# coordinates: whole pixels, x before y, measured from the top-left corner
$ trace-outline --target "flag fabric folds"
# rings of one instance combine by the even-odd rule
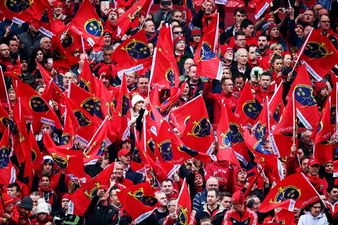
[[[212,19],[210,23],[206,28],[206,30],[202,37],[196,50],[194,60],[197,65],[197,76],[201,76],[219,80],[221,80],[222,72],[222,66],[220,60],[217,55],[217,47],[218,39],[219,31],[218,33],[219,15],[215,14]]]
[[[294,206],[298,208],[303,208],[312,203],[320,200],[320,196],[318,194],[315,189],[307,179],[303,173],[299,173],[292,175],[288,176],[283,180],[277,183],[277,185],[271,189],[267,196],[266,196],[259,209],[260,212],[267,212],[277,207],[285,209],[288,209],[290,204],[280,205],[281,204],[288,200],[292,200],[295,201]]]

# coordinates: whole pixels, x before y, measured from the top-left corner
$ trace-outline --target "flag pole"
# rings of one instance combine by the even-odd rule
[[[312,184],[304,174],[303,172],[301,173],[302,175],[310,186],[311,186],[318,196],[320,200],[326,209],[328,208],[318,192]]]
[[[296,113],[295,100],[294,91],[292,94],[292,98],[293,114],[292,112],[293,116],[293,135],[292,142],[293,140],[293,145],[295,145],[296,135],[297,137],[296,128],[296,116],[297,118]]]
[[[103,126],[107,120],[109,116],[107,115],[103,121],[94,134],[91,139],[88,143],[84,152],[89,148],[93,141],[96,136]]]
[[[268,127],[268,134],[270,137],[271,131],[270,115],[269,102],[269,98],[270,97],[266,96],[267,110],[267,121],[268,125],[267,123]]]
[[[309,33],[301,49],[300,48],[299,56],[298,54],[297,59],[292,69],[291,73],[293,72],[298,63],[300,58],[303,53],[307,43],[314,29],[313,26]]]
[[[84,43],[84,39],[81,35],[81,40],[82,50],[84,54],[85,52],[85,47]]]

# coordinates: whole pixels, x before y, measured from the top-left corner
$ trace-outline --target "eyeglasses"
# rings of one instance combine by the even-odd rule
[[[179,31],[175,32],[172,33],[176,34],[183,34],[183,32],[182,31]]]

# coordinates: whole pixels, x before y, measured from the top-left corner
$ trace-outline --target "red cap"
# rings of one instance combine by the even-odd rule
[[[118,153],[118,157],[123,156],[130,154],[130,150],[128,149],[122,148],[124,149],[120,149]]]
[[[179,36],[175,38],[174,41],[174,45],[175,47],[177,43],[182,40],[185,41],[186,41],[185,37],[183,36]]]
[[[322,81],[318,82],[316,82],[315,85],[315,90],[314,88],[315,94],[316,95],[318,95],[321,90],[321,89],[326,88],[328,88],[326,82]]]
[[[191,32],[191,36],[200,35],[202,35],[201,29],[198,27],[194,27]]]
[[[102,66],[98,71],[99,78],[102,74],[102,73],[106,73],[105,74],[104,76],[109,77],[111,76],[111,70],[109,66]]]
[[[311,158],[308,165],[311,166],[316,165],[320,165],[319,161],[315,158]]]
[[[64,7],[64,3],[59,0],[56,0],[53,5],[53,7],[62,7],[63,8]]]
[[[220,47],[222,57],[227,51],[233,51],[233,50],[229,45],[225,44]]]
[[[62,198],[63,199],[69,199],[70,201],[71,195],[67,193],[63,195]]]

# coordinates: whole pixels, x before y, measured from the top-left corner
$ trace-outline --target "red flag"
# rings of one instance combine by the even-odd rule
[[[7,88],[6,88],[4,76],[3,71],[1,66],[0,70],[1,74],[0,75],[1,76],[0,79],[0,102],[3,103],[7,102],[7,105],[9,101],[8,98]]]
[[[85,164],[90,163],[96,163],[99,156],[108,151],[108,146],[115,142],[116,136],[116,132],[108,132],[113,130],[109,128],[111,127],[118,126],[114,124],[112,119],[107,116],[103,121],[100,126],[95,132],[89,143],[88,143],[86,148],[83,152],[84,158],[84,162]]]
[[[33,123],[32,123],[35,134],[39,132],[41,123],[45,123],[55,127],[58,129],[62,129],[62,126],[57,115],[45,99],[44,99],[33,90],[29,85],[24,83],[20,81],[17,81],[17,85],[14,85],[16,94],[20,99],[21,103],[22,110],[21,111],[24,115],[26,119],[30,119]]]
[[[177,64],[175,58],[174,54],[174,50],[171,32],[171,28],[168,26],[163,26],[160,31],[158,38],[156,47],[154,51],[152,66],[153,66],[150,77],[150,86],[157,86],[161,89],[169,89],[173,87],[178,87],[179,79],[179,72]]]
[[[188,187],[186,181],[186,179],[184,179],[181,188],[177,201],[179,219],[179,224],[189,224],[190,220],[191,211],[191,207],[192,205]]]
[[[270,127],[272,127],[278,123],[280,119],[282,113],[284,109],[283,96],[283,80],[278,87],[274,94],[269,101],[269,105],[270,123]]]
[[[198,46],[195,53],[194,61],[197,62],[197,75],[200,76],[221,80],[222,74],[222,66],[220,60],[217,55],[217,47],[219,32],[218,34],[219,15],[215,14],[212,19],[210,23],[207,27],[205,33],[204,33]]]
[[[71,201],[73,202],[74,206],[74,214],[76,215],[83,216],[85,213],[91,202],[95,196],[94,195],[98,189],[101,189],[105,187],[109,187],[110,185],[110,178],[114,168],[114,163],[112,163],[97,175],[91,179],[91,180],[75,191],[71,196]]]
[[[202,152],[197,151],[183,145],[182,141],[174,134],[168,122],[164,120],[161,125],[156,139],[157,147],[155,152],[159,159],[168,162],[175,164],[182,164],[186,160],[195,157],[203,161],[209,161],[210,157],[206,154]]]
[[[88,111],[81,107],[81,104],[76,104],[75,102],[68,98],[64,98],[64,102],[68,111],[73,113],[68,116],[70,116],[73,123],[73,127],[78,128],[78,126],[83,127],[88,127],[99,123],[98,118],[91,116],[91,115]]]
[[[119,36],[122,37],[130,28],[134,28],[138,26],[139,24],[141,14],[142,15],[146,17],[147,13],[148,14],[153,3],[153,1],[149,0],[141,0],[139,1],[135,1],[131,7],[127,10],[119,17],[117,21],[119,33]]]
[[[85,38],[89,44],[89,45],[94,46],[94,45],[99,39],[103,34],[104,28],[100,19],[96,13],[95,9],[93,7],[89,1],[90,0],[84,0],[75,16],[72,20],[70,24],[70,29],[71,29],[79,35]]]
[[[42,154],[38,145],[35,139],[35,137],[32,130],[30,130],[28,137],[28,141],[31,151],[31,158],[32,168],[34,173],[38,171],[39,168],[41,168],[41,163],[43,159]],[[26,163],[27,165],[27,160]]]
[[[332,150],[332,143],[331,145],[330,140],[332,133],[330,121],[331,111],[330,103],[331,99],[330,96],[326,101],[326,103],[323,109],[322,116],[318,127],[317,132],[315,139],[314,153],[314,157],[322,164],[332,160],[333,159]]]
[[[62,99],[64,94],[60,88],[53,80],[49,73],[43,68],[43,66],[38,63],[37,63],[40,73],[46,85],[46,87],[42,95],[41,95],[44,99],[49,101],[50,100],[52,99],[57,102],[60,103],[61,99]]]
[[[212,126],[209,120],[207,110],[202,96],[198,96],[182,106],[176,109],[171,113],[171,117],[175,123],[175,126],[178,125],[177,129],[181,130],[182,136],[182,142],[188,147],[192,149],[197,149],[201,152],[206,153],[210,148],[214,140],[214,138]]]
[[[70,55],[76,51],[80,52],[80,51],[84,50],[82,48],[81,36],[74,32],[73,30],[69,29],[69,26],[64,24],[61,20],[57,19],[50,19],[50,27],[51,31],[54,35],[52,38],[53,47],[58,45],[58,50],[62,49],[62,51],[66,51],[71,54]],[[89,46],[84,43],[85,44],[85,48],[86,50]]]
[[[140,223],[142,221],[152,214],[153,210],[158,206],[158,202],[155,196],[154,191],[148,182],[144,182],[146,183],[141,183],[128,188],[124,189],[117,193],[119,199],[124,208],[136,223]]]
[[[332,68],[337,63],[338,59],[338,52],[335,47],[329,39],[321,34],[319,30],[313,30],[310,34],[309,40],[305,43],[305,47],[302,56],[301,54],[301,59],[304,60],[306,66],[310,73],[316,80],[320,81]]]
[[[287,209],[293,204],[293,201],[286,205],[282,206],[278,206],[275,204],[282,203],[289,199],[295,200],[294,207],[303,208],[312,203],[320,200],[320,197],[312,185],[302,173],[298,173],[286,177],[286,178],[279,182],[273,187],[265,198],[261,205],[259,209],[260,212],[267,212],[277,207]]]
[[[142,29],[131,37],[123,42],[116,48],[112,57],[113,61],[117,63],[120,68],[123,68],[117,74],[130,73],[140,70],[143,70],[147,68],[151,65],[151,57],[149,48],[147,44],[146,32]]]
[[[249,124],[253,125],[258,117],[258,116],[262,109],[262,107],[259,102],[257,102],[252,93],[249,83],[246,83],[243,89],[236,108],[235,113],[236,117],[241,119],[239,121],[241,125],[245,126],[245,125]]]
[[[19,22],[17,18],[19,18],[22,20],[27,21],[31,19],[36,19],[34,20],[40,21],[41,18],[45,9],[49,9],[50,7],[48,1],[42,0],[37,0],[31,1],[29,0],[21,1],[5,0],[0,2],[0,14],[9,19]]]
[[[22,112],[21,101],[17,101],[14,106],[13,109],[13,119],[17,126],[18,131],[17,134],[12,136],[13,138],[13,145],[14,153],[16,154],[18,162],[20,164],[24,163],[29,154],[28,155],[29,150],[27,146],[27,141],[28,133],[26,125],[26,121],[22,114]]]
[[[66,175],[73,177],[81,178],[85,177],[83,158],[83,155],[81,151],[74,150],[68,149],[68,147],[64,145],[62,145],[56,146],[55,144],[49,135],[45,134],[44,133],[43,140],[43,141],[47,151],[49,154],[60,168],[65,169]]]
[[[179,98],[180,98],[182,93],[186,87],[187,84],[186,81],[185,81],[177,91],[173,93],[171,91],[171,93],[170,97],[165,100],[160,106],[160,110],[161,112],[165,112],[166,110],[170,109],[172,105],[176,103]]]
[[[10,144],[10,139],[9,141],[10,135],[10,131],[9,127],[8,127],[3,134],[3,135],[0,142],[0,184],[5,185],[15,182],[16,176],[16,171],[10,160],[10,151],[11,153]]]
[[[9,113],[3,108],[1,104],[0,105],[0,133],[2,133],[6,130],[9,123],[10,122],[9,117]]]
[[[218,154],[217,152],[218,159],[221,157],[226,160],[239,167],[240,167],[240,164],[231,146],[232,146],[232,140],[234,143],[234,145],[237,144],[237,139],[231,137],[232,134],[230,126],[231,126],[229,120],[227,107],[225,104],[221,104],[221,115],[217,128],[216,134],[218,142]]]
[[[126,77],[127,76],[123,75],[122,83],[121,84],[120,89],[116,97],[116,112],[117,112],[119,116],[126,116],[131,106],[130,105],[130,96],[128,88],[127,89]]]
[[[101,109],[101,103],[100,99],[94,96],[90,93],[86,91],[78,86],[72,83],[71,82],[70,88],[69,99],[78,106],[79,106],[85,110],[94,118],[94,114],[97,118],[103,119],[103,117]],[[98,119],[95,120],[98,121]]]
[[[75,119],[74,116],[72,120],[72,117],[71,118],[72,112],[67,108],[66,107],[64,114],[64,129],[63,129],[61,138],[60,142],[62,145],[66,145],[70,148],[72,148],[74,143],[73,143],[75,136],[75,129],[73,125],[75,123],[77,123],[76,117]],[[75,121],[73,121],[74,118]],[[77,125],[76,127],[78,127]]]
[[[256,139],[263,143],[267,138],[268,134],[269,135],[271,128],[270,122],[268,116],[269,118],[269,114],[268,109],[269,111],[268,104],[269,104],[267,98],[266,101],[264,101],[262,109],[259,115],[256,123],[254,127],[255,127],[254,132],[253,132]]]
[[[294,95],[296,110],[296,114],[299,119],[305,127],[307,129],[312,130],[317,127],[317,123],[319,122],[320,117],[316,101],[313,94],[313,90],[309,76],[305,65],[302,65],[298,71],[295,79],[292,85],[288,95],[291,101],[292,95]]]
[[[92,94],[95,94],[95,92],[98,80],[97,79],[93,74],[91,71],[90,66],[88,60],[84,60],[84,62],[82,70],[80,74],[79,75],[79,86],[88,92]]]

